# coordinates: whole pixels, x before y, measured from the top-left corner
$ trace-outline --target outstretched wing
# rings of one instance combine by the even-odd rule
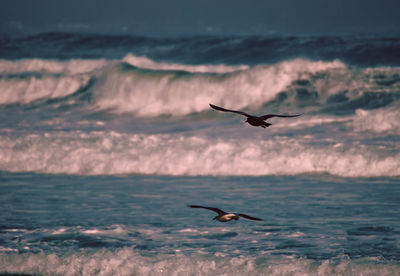
[[[236,215],[250,220],[263,221],[262,219],[249,216],[245,214],[236,214]]]
[[[188,205],[188,207],[193,208],[201,208],[211,210],[217,213],[219,214],[217,215],[223,215],[227,213],[225,212],[220,209],[212,207],[209,207],[197,205]]]
[[[262,120],[266,120],[273,117],[297,117],[302,115],[303,114],[291,115],[287,115],[271,114],[268,114],[258,117],[262,119]]]
[[[231,110],[216,106],[217,105],[209,104],[211,108],[212,107],[214,109],[219,110],[217,111],[230,112],[237,113],[243,115],[247,117],[251,117],[252,116],[246,113],[241,111]]]

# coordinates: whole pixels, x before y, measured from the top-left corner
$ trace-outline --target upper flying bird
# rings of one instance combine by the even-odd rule
[[[226,109],[212,104],[210,104],[210,107],[217,110],[225,112],[230,112],[237,113],[243,115],[247,117],[246,122],[253,126],[260,126],[264,128],[268,127],[273,124],[271,124],[266,122],[265,120],[266,120],[273,117],[296,117],[301,115],[303,114],[291,115],[286,115],[272,114],[268,114],[261,116],[256,116],[250,115],[244,112],[240,111]]]
[[[263,221],[262,219],[249,216],[245,214],[237,213],[227,213],[223,211],[220,209],[212,207],[208,207],[197,205],[188,205],[188,207],[195,208],[202,208],[206,209],[211,210],[217,213],[218,215],[213,218],[213,220],[217,220],[221,222],[227,222],[231,220],[238,220],[240,216],[241,217],[245,218],[250,220]]]

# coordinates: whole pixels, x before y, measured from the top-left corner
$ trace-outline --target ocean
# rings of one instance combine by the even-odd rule
[[[0,275],[358,275],[400,275],[400,36],[339,35],[332,36],[211,36],[157,37],[72,33],[44,33],[31,35],[0,35]],[[270,118],[271,127],[251,127],[240,114],[220,112],[210,108],[209,103],[253,114],[303,114],[297,118]],[[263,219],[259,221],[242,219],[223,223],[213,220],[216,214],[212,210],[190,208],[186,205],[210,206]]]

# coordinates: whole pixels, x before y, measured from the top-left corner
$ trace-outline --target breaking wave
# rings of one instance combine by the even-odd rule
[[[305,259],[268,257],[229,257],[217,254],[211,256],[200,253],[188,256],[182,254],[174,255],[159,255],[150,257],[141,255],[130,248],[124,248],[115,251],[105,250],[100,250],[96,252],[85,252],[69,254],[60,256],[53,253],[49,254],[42,253],[34,254],[0,254],[0,273],[19,273],[39,275],[198,275],[242,275],[246,274],[255,275],[374,275],[390,276],[400,273],[399,263],[384,263],[371,259],[365,259],[353,260],[345,258],[336,260],[326,260],[318,261]]]
[[[378,133],[382,133],[395,134],[400,135],[400,110],[399,106],[392,106],[392,107],[381,109],[367,111],[367,110],[357,109],[353,121],[353,125],[356,130],[361,131],[368,131]]]
[[[353,112],[360,108],[369,109],[389,105],[400,98],[400,68],[369,68],[361,70],[347,66],[338,60],[327,62],[302,59],[287,60],[275,64],[250,67],[246,65],[229,66],[225,65],[186,65],[174,63],[158,63],[145,57],[140,57],[129,54],[121,60],[80,60],[58,61],[34,59],[30,60],[0,61],[0,90],[2,94],[0,104],[31,104],[38,100],[62,99],[83,91],[90,94],[90,101],[85,104],[92,109],[102,110],[116,114],[127,113],[137,117],[156,117],[162,115],[181,116],[206,111],[209,103],[226,106],[236,109],[257,109],[269,104],[275,108],[282,107],[286,109],[300,109],[308,111],[323,111],[337,113]]]
[[[56,174],[97,175],[138,174],[174,175],[294,175],[308,173],[326,173],[346,177],[400,176],[400,153],[389,146],[360,145],[358,141],[350,142],[345,144],[336,142],[333,139],[325,145],[311,144],[307,137],[277,137],[266,140],[256,140],[221,138],[209,138],[193,136],[188,137],[176,134],[159,134],[155,135],[135,134],[124,134],[113,132],[91,132],[87,133],[75,132],[59,133],[31,134],[21,137],[0,137],[0,170],[14,172],[34,172]]]
[[[127,67],[107,73],[95,89],[93,97],[96,105],[101,109],[105,109],[117,113],[131,113],[139,117],[152,117],[164,114],[175,115],[184,115],[208,110],[208,103],[212,103],[224,105],[239,109],[248,107],[257,108],[274,99],[279,93],[283,91],[294,81],[318,72],[338,68],[346,68],[341,62],[313,62],[305,60],[294,60],[273,65],[258,66],[244,70],[221,74],[211,73],[192,73],[185,71],[147,71],[139,70],[134,67]]]

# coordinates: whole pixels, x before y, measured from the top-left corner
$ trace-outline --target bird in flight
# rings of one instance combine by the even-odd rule
[[[241,111],[232,110],[223,108],[212,104],[210,104],[210,107],[216,110],[226,112],[231,112],[240,114],[246,116],[247,118],[246,122],[253,126],[260,126],[263,128],[269,127],[271,124],[265,121],[268,119],[274,117],[296,117],[301,115],[303,114],[291,115],[286,115],[272,114],[268,114],[261,116],[253,116]]]
[[[237,213],[227,213],[223,211],[220,209],[212,207],[208,207],[197,205],[188,205],[188,207],[193,208],[201,208],[211,210],[217,213],[218,215],[213,218],[213,220],[217,220],[221,222],[227,222],[233,220],[238,220],[240,216],[241,217],[245,218],[250,220],[263,221],[262,219],[249,216],[245,214]]]

